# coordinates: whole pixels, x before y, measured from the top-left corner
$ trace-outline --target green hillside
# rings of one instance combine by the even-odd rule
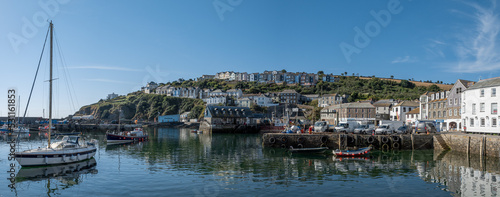
[[[339,76],[339,82],[326,82],[320,81],[314,86],[309,87],[298,85],[282,83],[283,84],[248,82],[230,82],[221,80],[213,79],[204,80],[200,81],[188,80],[180,82],[176,81],[165,84],[163,85],[171,85],[177,87],[194,87],[227,90],[233,88],[238,88],[242,89],[244,93],[256,93],[279,92],[285,89],[293,89],[302,94],[331,94],[335,93],[342,94],[347,94],[351,95],[350,101],[362,100],[371,98],[375,100],[384,99],[391,99],[409,100],[418,99],[420,95],[427,91],[438,91],[441,89],[436,85],[432,85],[427,87],[423,86],[417,86],[413,83],[407,80],[402,80],[399,82],[388,80],[382,80],[375,77],[368,79],[363,79],[353,76]]]
[[[119,110],[122,110],[121,119],[136,120],[154,120],[158,115],[165,115],[178,114],[191,111],[191,113],[188,118],[200,118],[204,110],[204,104],[202,100],[198,99],[171,97],[165,95],[147,94],[140,92],[129,93],[127,96],[122,96],[109,100],[101,100],[97,103],[81,107],[79,111],[74,114],[77,115],[92,115],[98,119],[107,119],[116,120],[118,117]]]

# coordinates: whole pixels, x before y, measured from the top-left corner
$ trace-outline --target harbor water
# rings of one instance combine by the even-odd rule
[[[94,159],[68,165],[30,168],[20,168],[16,161],[8,161],[11,138],[4,136],[0,142],[0,168],[2,178],[0,180],[0,196],[303,196],[468,196],[499,196],[500,166],[497,158],[483,158],[468,156],[453,152],[440,152],[432,150],[373,152],[367,157],[349,158],[336,158],[332,155],[310,155],[292,154],[281,148],[263,148],[261,135],[239,134],[197,134],[188,129],[166,128],[147,128],[151,141],[130,144],[106,145],[104,133],[84,133],[84,137],[99,139],[98,151]],[[46,135],[42,133],[32,133],[28,136],[20,136],[17,140],[16,148],[26,149],[46,146]],[[11,164],[17,165],[11,168]]]

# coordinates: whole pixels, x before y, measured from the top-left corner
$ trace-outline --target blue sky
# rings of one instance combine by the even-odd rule
[[[496,1],[460,1],[362,0],[352,1],[312,0],[180,0],[150,1],[44,0],[32,1],[24,0],[16,1],[2,0],[0,11],[0,59],[3,70],[1,89],[6,95],[8,88],[15,87],[21,97],[21,104],[25,106],[48,25],[47,19],[54,21],[56,36],[66,64],[57,61],[55,117],[64,117],[85,105],[93,103],[111,93],[125,94],[137,90],[148,81],[167,82],[181,78],[188,79],[227,70],[242,72],[261,72],[265,70],[279,70],[315,72],[322,70],[326,73],[339,74],[345,72],[369,76],[389,77],[394,74],[395,78],[440,81],[453,84],[457,79],[475,80],[500,76],[500,58],[497,39],[500,28],[499,8]],[[41,116],[48,103],[48,69],[45,61],[39,75],[28,115]],[[7,99],[0,97],[0,116],[7,116]]]

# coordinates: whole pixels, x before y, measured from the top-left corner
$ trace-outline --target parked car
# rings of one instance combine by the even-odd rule
[[[410,131],[410,127],[406,126],[402,126],[400,127],[396,130],[397,135],[398,134],[405,134],[409,132]]]
[[[370,125],[361,125],[353,131],[355,135],[356,134],[371,134],[375,129],[374,130],[374,125],[372,124]]]
[[[416,131],[414,131],[418,134],[421,133],[425,133],[430,132],[428,133],[433,133],[437,132],[437,130],[433,123],[425,122],[421,122],[419,123],[418,123],[416,127]]]
[[[393,134],[394,132],[394,127],[393,129],[392,125],[387,124],[383,124],[381,125],[375,130],[375,134],[377,135],[382,134],[386,135],[389,134]]]

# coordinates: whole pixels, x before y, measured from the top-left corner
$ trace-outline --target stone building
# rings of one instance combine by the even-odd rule
[[[331,94],[324,94],[318,98],[318,107],[326,107],[343,103],[347,103],[347,98],[348,100],[349,95]]]
[[[338,114],[338,121],[343,121],[352,120],[374,124],[375,122],[375,118],[376,112],[375,108],[372,104],[364,102],[364,103],[357,102],[353,103],[348,103],[333,105],[325,108],[321,110],[321,120],[327,121],[331,124],[335,123],[336,126],[338,124],[337,119]]]
[[[461,101],[462,103],[461,96],[462,94],[466,89],[474,84],[474,82],[460,79],[458,79],[455,83],[453,87],[451,89],[449,95],[447,99],[448,100],[447,105],[447,118],[444,120],[448,131],[462,131],[463,127],[461,121]]]
[[[296,104],[300,104],[299,101],[301,95],[294,90],[292,89],[286,89],[279,93],[280,104],[281,103]]]

